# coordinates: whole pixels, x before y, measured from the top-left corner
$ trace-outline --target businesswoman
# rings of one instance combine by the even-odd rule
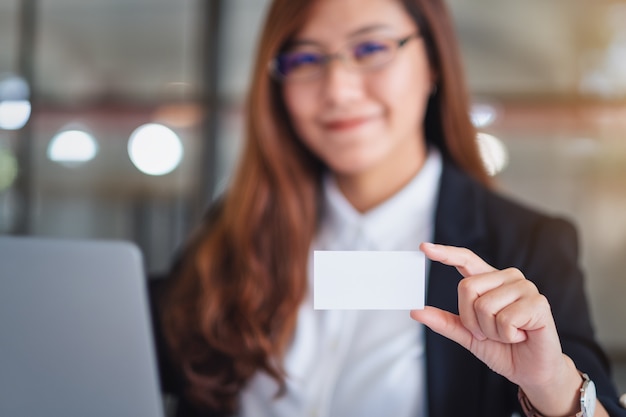
[[[568,222],[532,211],[495,193],[478,154],[453,26],[443,0],[275,0],[270,6],[260,40],[246,111],[246,142],[232,184],[212,208],[177,260],[160,302],[160,323],[166,340],[164,388],[179,394],[178,415],[299,416],[392,416],[397,417],[508,416],[515,412],[549,416],[626,415],[619,407],[604,356],[594,338],[577,258],[576,233]],[[311,255],[313,250],[423,250],[428,258],[427,309],[415,311],[313,311]]]

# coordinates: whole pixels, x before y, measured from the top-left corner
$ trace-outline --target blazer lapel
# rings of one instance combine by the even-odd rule
[[[430,417],[450,417],[460,415],[478,415],[481,405],[480,387],[486,376],[484,365],[463,347],[427,329],[426,334],[428,405]],[[483,214],[483,188],[478,185],[465,174],[461,173],[450,161],[444,160],[443,168],[438,199],[434,241],[438,243],[469,248],[478,254],[483,253],[486,233]],[[455,268],[435,262],[431,264],[427,292],[427,304],[458,314],[457,287],[462,277]]]

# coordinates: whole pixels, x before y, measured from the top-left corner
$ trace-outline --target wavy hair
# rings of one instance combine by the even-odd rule
[[[161,306],[164,333],[173,362],[181,371],[187,398],[201,407],[222,414],[232,413],[236,410],[239,393],[254,374],[261,371],[275,379],[283,392],[285,377],[282,360],[292,338],[299,306],[306,294],[308,253],[318,224],[321,176],[325,168],[322,162],[302,145],[290,123],[281,95],[281,86],[268,75],[268,63],[289,41],[306,20],[312,0],[275,0],[269,8],[260,41],[246,108],[246,141],[230,187],[189,241],[182,256],[172,271],[166,296]],[[431,65],[437,76],[437,92],[430,98],[424,122],[425,137],[442,151],[443,155],[480,182],[489,183],[475,140],[475,131],[469,119],[469,103],[452,22],[443,0],[401,0],[424,36]]]

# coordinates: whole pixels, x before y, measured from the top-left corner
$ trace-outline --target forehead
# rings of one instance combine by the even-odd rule
[[[404,7],[400,0],[317,0],[313,6],[301,30],[295,34],[294,41],[303,40],[326,44],[347,40],[362,33],[383,33],[395,36],[402,35],[417,28],[415,23]]]

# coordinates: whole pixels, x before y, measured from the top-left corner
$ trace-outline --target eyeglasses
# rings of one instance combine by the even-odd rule
[[[374,70],[385,65],[394,59],[398,50],[408,43],[411,39],[418,38],[420,33],[414,33],[400,39],[376,38],[356,41],[348,44],[339,52],[332,54],[327,54],[311,46],[300,46],[280,54],[269,62],[270,75],[279,82],[304,81],[314,80],[321,77],[332,60],[339,59],[350,68],[362,71]]]

